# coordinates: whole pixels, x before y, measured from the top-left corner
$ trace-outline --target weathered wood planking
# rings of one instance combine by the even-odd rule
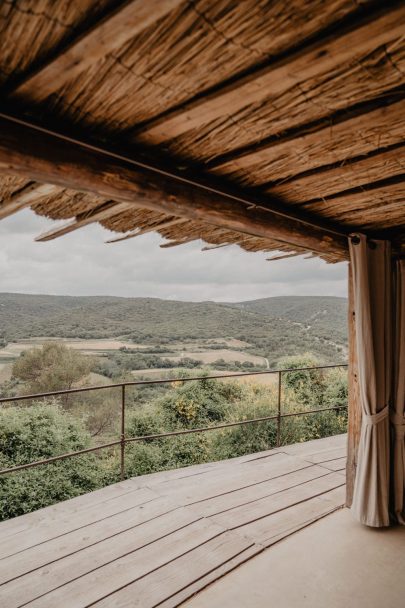
[[[122,510],[107,516],[102,519],[64,533],[62,537],[60,535],[40,543],[36,544],[5,558],[0,559],[0,585],[33,571],[34,583],[39,568],[46,566],[51,561],[60,560],[77,552],[95,545],[98,547],[100,543],[117,535],[128,532],[140,526],[180,509],[180,516],[184,515],[184,522],[188,515],[184,512],[184,508],[175,506],[172,501],[165,499],[158,499],[129,508],[122,502]],[[173,513],[173,521],[178,521],[179,513]],[[52,529],[56,530],[54,521]],[[193,518],[198,520],[198,515]]]
[[[330,460],[327,461],[322,463],[322,467],[326,468],[332,471],[341,472],[345,472],[347,458],[346,457],[342,457]]]
[[[337,461],[330,458],[344,453],[344,437],[333,438],[292,446],[276,450],[214,463],[140,477],[1,524],[0,541],[4,558],[0,560],[0,605],[16,608],[22,605],[40,608],[60,606],[78,608],[94,605],[111,607],[138,606],[146,608],[158,605],[176,606],[199,590],[283,537],[342,506],[344,477],[323,465]]]
[[[225,477],[223,469],[216,474],[214,469],[209,475],[205,475],[203,481],[200,477],[189,478],[175,482],[170,480],[161,484],[150,486],[155,492],[181,500],[182,504],[193,504],[199,501],[226,494],[242,487],[251,487],[256,484],[276,478],[306,467],[306,463],[301,460],[278,453],[278,458],[264,463],[259,461],[251,464],[246,464],[243,468],[239,467],[235,470],[230,469]]]
[[[137,136],[138,141],[156,145],[164,142],[175,154],[190,156],[195,159],[209,159],[262,139],[317,120],[361,102],[375,98],[379,95],[404,83],[405,47],[403,32],[405,21],[405,8],[401,6],[344,33],[335,33],[325,41],[321,41],[274,66],[270,64],[253,75],[248,76],[195,101],[145,127]]]
[[[322,475],[303,483],[284,490],[285,491],[261,498],[253,501],[247,505],[241,505],[212,516],[210,519],[220,525],[230,529],[240,529],[244,526],[264,517],[268,517],[274,513],[285,509],[336,488],[344,485],[344,481],[341,476],[334,472],[324,471]]]
[[[158,541],[143,546],[142,550],[138,550],[135,544],[132,551],[130,546],[117,558],[114,551],[110,562],[108,553],[101,555],[97,554],[98,561],[94,565],[96,569],[92,570],[92,561],[86,561],[84,565],[88,568],[89,572],[76,580],[57,588],[43,596],[30,602],[31,608],[53,608],[59,605],[65,608],[84,608],[90,604],[106,596],[113,591],[127,585],[183,555],[195,550],[201,545],[205,545],[210,541],[225,533],[222,528],[206,520],[200,520],[164,536]],[[250,546],[252,543],[243,538],[240,547],[240,551]],[[77,555],[76,560],[68,565],[75,573]],[[60,574],[64,578],[69,575],[62,568]],[[49,565],[47,571],[50,575],[55,565]],[[232,542],[233,538],[228,532],[228,536]],[[106,565],[101,565],[103,558]]]
[[[344,484],[305,501],[296,503],[287,509],[275,513],[268,517],[264,517],[246,525],[240,529],[246,535],[250,538],[254,539],[262,545],[267,547],[287,536],[337,509],[342,507],[345,497],[345,489]],[[337,482],[345,480],[340,474],[336,474]]]
[[[0,523],[0,530],[1,538],[3,539],[10,535],[25,531],[31,527],[35,527],[43,523],[54,524],[55,519],[65,515],[75,518],[77,513],[90,507],[100,504],[100,508],[103,508],[104,503],[114,500],[138,489],[139,488],[135,478],[124,482],[120,482],[68,500],[50,506]]]
[[[321,451],[313,454],[309,454],[302,457],[305,460],[314,464],[318,464],[322,465],[331,461],[333,461],[342,457],[345,455],[345,447],[340,447],[339,447]]]
[[[249,526],[249,537],[254,538],[257,533],[258,543],[234,559],[227,562],[221,567],[202,578],[187,586],[182,590],[160,604],[161,608],[172,608],[180,605],[184,601],[240,564],[244,563],[251,556],[245,555],[261,546],[267,548],[286,537],[340,508],[344,501],[344,488],[339,488],[291,507],[287,510],[272,515],[270,520],[260,520]],[[125,590],[111,596],[111,600],[117,601],[116,608],[130,608],[130,604],[120,603],[121,598],[127,594]],[[262,534],[268,535],[271,529],[271,536],[264,539]],[[175,568],[175,562],[171,567]],[[262,531],[258,530],[260,525]]]
[[[242,507],[258,500],[268,498],[285,490],[293,488],[317,478],[322,477],[329,473],[322,467],[313,466],[309,465],[305,466],[298,470],[244,487],[232,491],[191,503],[190,504],[193,510],[206,517],[221,514],[237,507]]]
[[[82,529],[94,522],[106,520],[110,516],[139,505],[145,505],[157,498],[156,494],[151,490],[145,487],[109,500],[103,504],[92,503],[77,512],[62,512],[60,517],[57,509],[54,510],[53,518],[49,517],[40,523],[16,533],[5,538],[0,547],[0,559],[6,558],[34,545],[38,545],[54,538],[62,536],[74,530]],[[5,528],[7,534],[7,525]]]
[[[52,600],[57,605],[67,605],[65,600],[49,599],[65,596],[64,590],[52,592],[62,586],[70,584],[75,590],[70,593],[76,597],[69,606],[87,605],[81,591],[82,585],[91,580],[97,581],[91,594],[98,593],[100,582],[105,576],[104,585],[111,586],[109,577],[119,570],[124,569],[126,579],[133,580],[139,571],[139,576],[162,563],[171,558],[172,552],[176,546],[176,555],[187,548],[186,543],[193,549],[196,543],[206,541],[222,532],[220,528],[205,521],[196,514],[184,508],[180,508],[129,528],[81,549],[36,569],[22,577],[9,581],[1,595],[2,601],[7,608],[17,608],[23,604],[36,598],[38,605],[51,605]],[[184,548],[181,547],[180,539],[184,540]],[[155,564],[147,558],[155,560]],[[164,553],[169,550],[169,556]]]
[[[222,574],[264,550],[261,547],[234,533],[225,532],[222,536],[217,537],[172,561],[150,574],[127,586],[116,593],[107,596],[102,600],[95,603],[98,608],[120,608],[136,606],[143,608],[160,605],[177,606],[185,599],[209,583],[216,579],[216,573]]]

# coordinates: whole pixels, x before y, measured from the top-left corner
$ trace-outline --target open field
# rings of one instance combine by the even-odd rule
[[[107,351],[116,350],[122,347],[133,348],[142,348],[142,346],[115,339],[71,339],[42,337],[38,337],[9,343],[6,347],[0,350],[0,361],[6,359],[16,359],[22,352],[36,347],[40,347],[47,342],[60,342],[71,348],[78,350],[85,354],[100,354]]]
[[[211,364],[220,359],[222,359],[227,362],[250,362],[256,365],[260,365],[267,366],[267,360],[263,357],[235,350],[221,349],[215,350],[200,351],[196,350],[190,351],[183,350],[179,356],[168,355],[161,355],[174,362],[177,362],[186,357],[194,359],[200,360],[205,364]]]
[[[118,339],[75,339],[39,337],[12,342],[0,350],[0,371],[5,370],[2,375],[7,375],[2,381],[9,378],[11,365],[23,352],[50,342],[59,342],[86,355],[104,355],[123,348],[133,351],[152,353],[154,345],[149,344],[135,343]],[[161,345],[157,344],[156,348],[160,357],[170,359],[174,364],[187,357],[201,361],[205,365],[210,365],[221,358],[228,363],[235,362],[249,362],[255,365],[264,366],[268,365],[266,358],[238,350],[230,350],[237,347],[242,348],[249,345],[238,340],[224,338],[219,340],[184,342],[172,342],[166,351],[160,352]],[[230,347],[220,349],[211,347],[220,344]]]
[[[134,380],[146,379],[149,380],[155,380],[169,378],[185,375],[185,371],[184,368],[175,368],[171,369],[163,368],[153,369],[134,370],[130,373],[134,376]],[[270,386],[276,384],[278,380],[278,375],[275,373],[268,373],[270,374],[256,375],[248,375],[243,377],[229,378],[224,379],[223,381],[229,381],[231,380],[243,383],[253,383],[265,386]],[[210,369],[210,375],[236,375],[240,373],[226,370]],[[193,375],[206,372],[206,368],[193,368]]]

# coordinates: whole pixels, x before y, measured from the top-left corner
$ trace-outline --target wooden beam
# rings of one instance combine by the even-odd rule
[[[203,252],[212,250],[228,246],[238,244],[235,242],[228,242],[224,243],[216,244],[209,245],[202,247],[201,251]]]
[[[348,441],[346,471],[346,506],[350,507],[352,503],[357,461],[357,454],[360,437],[362,413],[361,408],[358,378],[357,350],[356,341],[355,316],[354,296],[352,272],[352,267],[349,262],[348,281],[348,334],[349,340],[348,395]]]
[[[343,163],[350,158],[368,154],[391,146],[403,144],[405,125],[405,100],[390,104],[338,123],[328,125],[317,131],[307,133],[279,143],[277,142],[233,160],[224,163],[215,169],[216,173],[237,179],[244,184],[257,186],[272,181],[292,178],[302,172],[313,171],[326,165]]]
[[[60,191],[60,187],[49,184],[40,184],[31,182],[1,202],[0,207],[0,219],[3,219],[37,202],[41,199],[56,193]]]
[[[164,221],[158,224],[144,228],[139,228],[132,231],[121,236],[111,239],[107,240],[106,243],[111,243],[120,242],[126,240],[149,233],[155,231],[159,231],[163,229],[171,227],[179,224],[189,222],[183,218],[173,218],[170,220]]]
[[[313,110],[314,116],[306,118],[305,122],[330,113],[331,107],[317,99],[308,101],[305,94],[309,87],[305,83],[318,81],[324,79],[326,74],[334,74],[335,70],[341,75],[342,65],[349,63],[351,71],[355,62],[360,63],[362,59],[377,49],[401,39],[403,35],[405,19],[405,6],[399,7],[339,35],[335,32],[326,39],[322,39],[310,46],[306,51],[302,50],[276,64],[271,64],[216,91],[185,104],[179,108],[149,123],[136,135],[139,141],[156,144],[168,141],[220,118],[237,115],[242,109],[269,99],[279,100],[288,90],[295,90],[295,99],[303,86],[304,90],[301,95],[307,107]],[[343,108],[363,100],[365,96],[365,84],[351,91],[350,101],[344,96],[334,96],[334,109]],[[292,122],[291,113],[281,103],[280,112],[287,116],[290,127]],[[370,81],[374,87],[374,97],[378,79],[372,77]],[[396,77],[400,84],[402,79],[399,73]],[[302,123],[301,119],[298,112],[297,119]]]
[[[275,261],[289,258],[298,256],[303,255],[304,252],[302,251],[298,252],[292,252],[280,255],[276,255],[269,258],[266,258],[266,261]]]
[[[236,193],[211,187],[200,181],[191,180],[129,158],[50,132],[0,113],[0,171],[15,174],[77,190],[95,193],[102,198],[109,199],[173,216],[183,217],[258,237],[276,240],[322,254],[334,254],[339,259],[346,259],[348,254],[347,239],[343,230],[316,225],[315,221],[294,214],[271,201],[261,201],[244,196],[242,192]]]
[[[320,168],[308,174],[300,175],[285,182],[272,186],[266,191],[275,196],[281,197],[288,202],[301,203],[315,198],[314,193],[321,197],[331,196],[358,187],[365,186],[373,182],[395,177],[405,173],[405,144],[399,147],[395,146],[389,150],[359,158],[353,159],[344,160],[329,168]]]
[[[185,239],[172,240],[168,242],[164,243],[160,245],[160,248],[170,248],[178,246],[197,240],[199,240],[200,236],[190,236],[192,237],[184,238]]]
[[[70,222],[65,223],[61,226],[52,229],[42,234],[34,239],[38,242],[44,242],[49,241],[67,234],[92,223],[99,221],[99,222],[119,214],[126,211],[134,209],[134,205],[126,203],[117,203],[113,201],[108,201],[104,204],[89,212],[84,213],[78,216]]]
[[[91,29],[75,40],[57,56],[43,66],[14,89],[12,96],[26,97],[31,101],[39,102],[58,90],[67,82],[75,78],[82,72],[107,55],[122,47],[125,43],[155,23],[161,18],[180,5],[183,0],[132,0],[120,6],[113,12],[97,23]]]

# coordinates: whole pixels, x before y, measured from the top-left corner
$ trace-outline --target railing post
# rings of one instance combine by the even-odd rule
[[[121,421],[120,450],[121,454],[120,463],[120,477],[123,481],[125,477],[125,387],[124,383],[121,387]]]
[[[280,447],[281,441],[281,376],[282,372],[278,370],[278,403],[277,424],[277,447]]]

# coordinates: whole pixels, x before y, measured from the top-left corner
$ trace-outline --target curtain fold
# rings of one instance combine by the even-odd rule
[[[405,260],[397,260],[395,267],[395,306],[394,329],[394,346],[393,401],[390,415],[393,431],[392,475],[393,501],[393,513],[395,521],[405,526],[405,502],[404,498],[405,492]]]
[[[360,396],[362,411],[362,423],[358,451],[357,466],[351,510],[358,521],[368,526],[381,527],[389,525],[389,487],[390,459],[389,409],[392,381],[392,342],[391,338],[392,316],[391,296],[392,292],[391,252],[390,242],[376,240],[369,243],[364,235],[358,234],[349,239],[350,258],[352,262],[357,352]]]

